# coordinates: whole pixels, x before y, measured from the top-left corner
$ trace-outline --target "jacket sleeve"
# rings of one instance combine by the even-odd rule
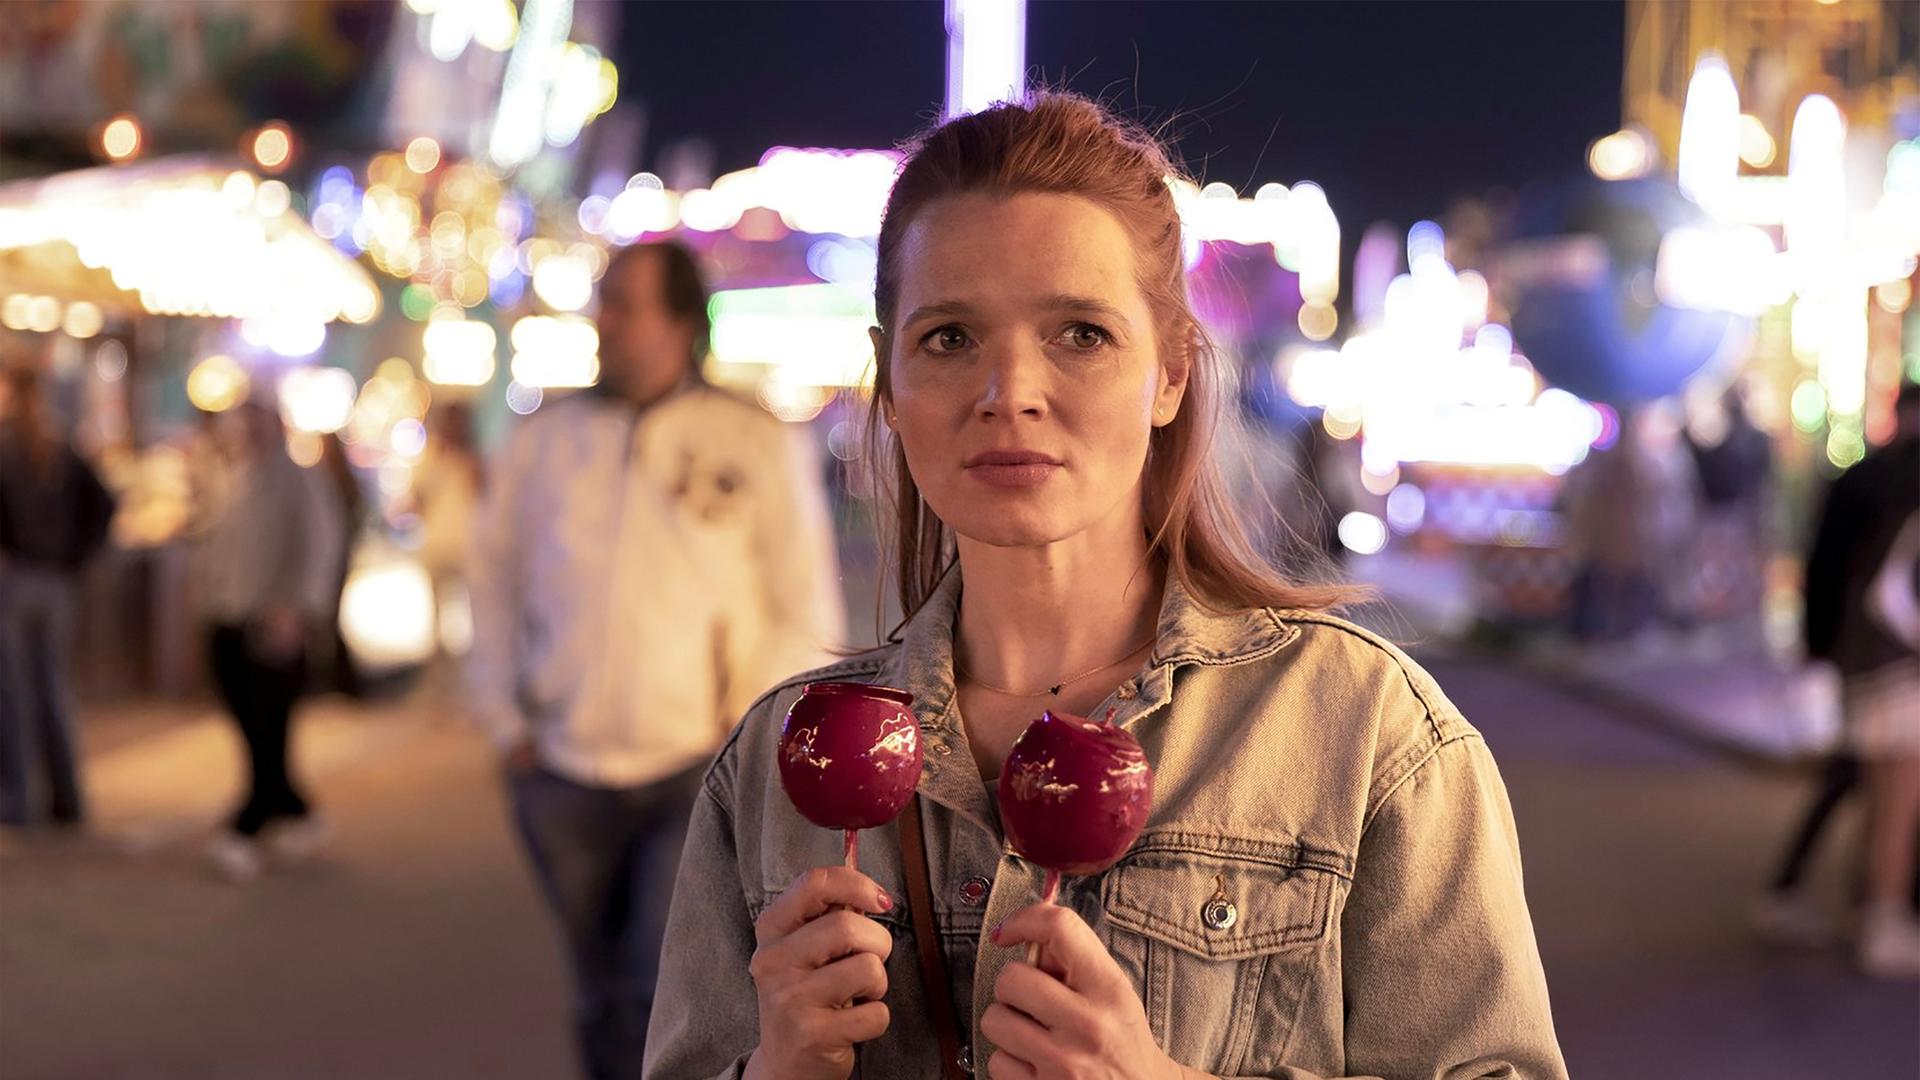
[[[90,464],[76,453],[69,451],[71,473],[74,485],[75,547],[70,560],[70,566],[78,567],[98,553],[108,540],[117,502]]]
[[[734,828],[729,810],[716,778],[728,767],[729,755],[724,753],[696,799],[669,913],[643,1068],[645,1080],[735,1080],[758,1043],[757,993],[748,970],[755,943],[753,922],[743,897]]]
[[[1803,594],[1803,631],[1808,657],[1815,659],[1832,659],[1837,649],[1845,604],[1849,562],[1860,531],[1849,503],[1847,477],[1843,476],[1828,490],[1805,566]]]
[[[302,550],[291,586],[295,594],[291,601],[312,620],[322,621],[335,615],[340,596],[340,561],[347,542],[346,514],[331,484],[319,469],[293,466],[291,507],[303,525],[297,532]]]
[[[1565,1080],[1566,1070],[1553,1029],[1546,982],[1524,896],[1517,836],[1504,786],[1482,739],[1469,729],[1449,735],[1385,795],[1364,832],[1342,925],[1347,1071],[1356,1076],[1428,1080]],[[1291,1080],[1306,1080],[1306,1073],[1288,1072]]]
[[[534,463],[533,444],[524,424],[509,440],[497,460],[472,526],[465,565],[472,622],[472,643],[464,666],[469,707],[477,723],[503,748],[515,746],[528,735],[527,723],[516,700],[515,635],[520,616],[518,504],[521,490]]]
[[[734,624],[727,635],[724,716],[729,723],[740,716],[765,689],[796,673],[830,661],[829,650],[845,642],[845,624],[838,559],[829,505],[818,458],[805,431],[798,425],[779,424],[769,431],[757,495],[752,504],[750,549],[755,563],[756,595],[751,598],[752,614]]]
[[[1913,513],[1906,518],[1881,565],[1867,586],[1865,602],[1868,614],[1884,632],[1916,653],[1920,653],[1920,599],[1915,590],[1916,567],[1920,567],[1920,513]]]

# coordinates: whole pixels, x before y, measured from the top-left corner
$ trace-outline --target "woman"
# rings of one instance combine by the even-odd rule
[[[215,870],[238,884],[256,879],[265,866],[263,839],[281,858],[298,859],[311,855],[324,839],[325,826],[296,786],[288,765],[292,707],[305,686],[307,641],[322,626],[337,593],[337,558],[345,534],[340,514],[316,471],[298,467],[288,456],[280,418],[260,404],[248,401],[216,419],[226,465],[221,489],[210,494],[209,523],[195,555],[196,602],[208,635],[208,652],[213,679],[246,744],[250,778],[247,796],[224,830],[217,833],[207,852]]]
[[[875,409],[891,434],[898,509],[895,561],[907,622],[885,646],[781,685],[755,705],[706,778],[679,876],[648,1051],[648,1077],[846,1078],[856,1060],[864,1077],[958,1075],[937,1049],[943,1023],[958,1029],[960,1070],[992,1078],[1259,1076],[1557,1077],[1564,1074],[1522,890],[1517,845],[1504,790],[1484,744],[1423,671],[1391,647],[1324,613],[1343,593],[1287,583],[1253,558],[1206,456],[1223,377],[1188,304],[1168,160],[1152,139],[1072,94],[1050,93],[947,123],[919,142],[893,188],[878,248]],[[927,757],[918,804],[952,1015],[934,1015],[918,961],[895,825],[865,843],[860,871],[837,866],[840,838],[805,823],[780,791],[773,757],[780,719],[809,679],[866,680],[911,691]],[[1063,886],[1060,907],[1039,904],[1043,872],[1006,851],[990,793],[1012,742],[1043,708],[1106,715],[1133,732],[1156,765],[1155,805],[1144,834],[1113,870]]]
[[[42,376],[33,368],[8,367],[0,379],[7,392],[9,417],[0,426],[0,824],[79,824],[85,815],[68,682],[80,572],[107,539],[115,502],[94,471],[60,435]],[[44,778],[44,797],[32,789],[35,775]]]
[[[413,490],[422,536],[420,558],[432,581],[439,629],[439,647],[432,675],[439,681],[451,682],[455,675],[453,665],[470,635],[469,608],[464,573],[479,500],[483,487],[483,467],[474,441],[470,408],[462,402],[437,404],[429,415],[431,436],[415,472]]]

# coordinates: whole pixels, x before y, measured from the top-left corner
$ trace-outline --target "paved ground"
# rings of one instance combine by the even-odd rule
[[[335,821],[338,842],[324,862],[241,889],[213,879],[198,861],[205,830],[226,804],[240,762],[231,735],[210,715],[147,709],[92,726],[112,748],[94,757],[88,778],[99,822],[93,835],[74,838],[12,833],[0,845],[0,1077],[18,1078],[556,1077],[569,1068],[563,977],[556,945],[507,832],[486,749],[466,732],[436,724],[419,709],[357,710],[322,704],[307,715],[300,737],[312,788]],[[119,737],[126,724],[151,729],[134,742]]]
[[[83,838],[0,833],[0,1078],[554,1077],[568,1075],[563,979],[556,944],[508,837],[485,747],[420,706],[359,710],[323,703],[307,715],[301,735],[306,771],[338,826],[338,845],[324,864],[240,890],[207,877],[197,859],[201,834],[228,800],[238,761],[228,732],[205,711],[150,707],[91,712],[87,728],[97,829]],[[1799,774],[1713,753],[1632,716],[1479,661],[1435,661],[1442,683],[1488,736],[1513,794],[1527,866],[1527,880],[1563,1042],[1576,1077],[1745,1079],[1920,1077],[1920,986],[1871,984],[1854,977],[1839,951],[1781,955],[1752,944],[1742,911],[1803,791]],[[1836,883],[1839,843],[1833,844],[1823,881]]]
[[[1745,909],[1808,790],[1805,773],[1712,754],[1645,721],[1610,712],[1481,663],[1435,662],[1432,667],[1452,697],[1485,733],[1506,778],[1519,823],[1528,889],[1564,1049],[1575,1077],[1758,1080],[1846,1077],[1909,1080],[1920,1075],[1920,984],[1871,984],[1853,974],[1841,949],[1788,954],[1758,946],[1746,930]],[[1846,853],[1859,824],[1856,811],[1835,822],[1814,883],[1837,914]]]

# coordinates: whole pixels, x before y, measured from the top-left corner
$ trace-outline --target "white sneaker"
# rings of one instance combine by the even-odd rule
[[[1867,912],[1862,921],[1857,948],[1857,961],[1862,971],[1873,978],[1907,980],[1920,978],[1920,926],[1913,917],[1897,909],[1880,909]]]
[[[263,868],[263,860],[258,842],[230,831],[223,830],[208,844],[207,855],[211,868],[224,879],[235,884],[249,884],[259,877]]]
[[[310,814],[303,817],[289,820],[270,829],[267,838],[267,845],[275,859],[286,864],[298,864],[312,859],[325,847],[331,837],[331,829],[326,819],[317,814]]]
[[[1748,910],[1749,925],[1756,934],[1770,944],[1796,948],[1818,948],[1831,942],[1834,937],[1834,929],[1830,920],[1812,905],[1801,893],[1769,891],[1755,898]]]

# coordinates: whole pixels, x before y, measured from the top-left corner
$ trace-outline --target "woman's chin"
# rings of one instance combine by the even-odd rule
[[[948,521],[955,534],[978,544],[999,548],[1041,547],[1061,540],[1073,534],[1077,530],[1043,512],[1024,513],[1013,511],[998,513],[981,513],[967,516],[959,521]]]

